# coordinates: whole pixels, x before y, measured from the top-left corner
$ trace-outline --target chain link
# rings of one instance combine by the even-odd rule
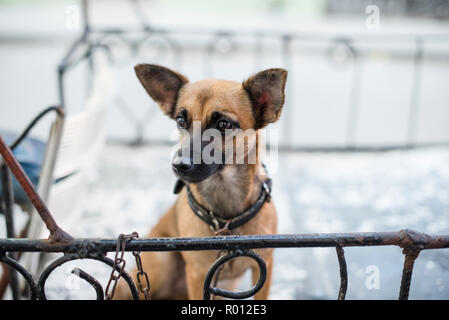
[[[111,274],[105,291],[105,295],[107,300],[111,300],[113,299],[118,282],[123,273],[126,263],[124,256],[126,244],[127,241],[135,239],[139,237],[138,232],[134,232],[131,234],[120,234],[117,240],[117,243],[115,256]],[[147,273],[143,269],[139,251],[132,251],[136,261],[137,271],[136,279],[140,291],[144,296],[146,300],[150,299],[149,291],[150,289],[149,279]],[[142,276],[145,282],[146,283],[142,284]]]
[[[136,262],[137,270],[136,278],[138,286],[140,291],[144,296],[145,300],[151,300],[149,292],[150,290],[150,286],[149,279],[147,274],[143,269],[142,263],[141,261],[140,252],[134,251],[133,254],[135,258]],[[145,282],[142,285],[142,280],[141,278],[142,276]]]

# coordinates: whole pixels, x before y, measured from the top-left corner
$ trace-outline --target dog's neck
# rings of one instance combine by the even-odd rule
[[[195,198],[203,207],[224,218],[231,218],[238,215],[250,207],[257,199],[261,191],[262,182],[266,179],[265,170],[258,162],[257,164],[241,164],[227,165],[218,173],[201,182],[191,186],[192,192]]]

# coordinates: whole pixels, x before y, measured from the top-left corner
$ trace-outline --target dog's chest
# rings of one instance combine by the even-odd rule
[[[245,257],[237,257],[239,258],[232,259],[226,262],[219,270],[219,280],[230,279],[234,279],[242,276],[245,272],[247,270],[254,265],[254,261],[249,258]],[[206,274],[209,270],[213,263],[217,260],[218,256],[218,251],[210,251],[206,253],[204,252],[198,254],[198,252],[187,252],[183,253],[184,258],[188,261],[188,263],[195,271],[201,274]],[[220,252],[220,256],[228,254],[224,251]]]
[[[210,208],[213,208],[214,213],[216,213],[224,217],[230,217],[245,209],[245,202],[249,189],[249,184],[244,174],[237,168],[228,168],[218,175],[206,180],[198,185],[198,189]]]

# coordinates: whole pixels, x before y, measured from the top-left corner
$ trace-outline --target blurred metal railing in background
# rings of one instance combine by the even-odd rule
[[[212,56],[221,50],[228,52],[237,50],[242,44],[235,40],[242,35],[253,40],[252,52],[256,62],[264,55],[262,42],[270,38],[281,42],[280,49],[283,66],[288,69],[292,66],[294,57],[293,44],[299,42],[312,46],[316,44],[327,44],[326,57],[331,61],[335,55],[344,54],[345,63],[352,65],[345,134],[345,141],[342,146],[302,146],[291,140],[294,135],[293,126],[294,117],[290,114],[292,108],[285,108],[283,119],[282,138],[279,146],[279,150],[334,151],[351,151],[400,149],[426,145],[448,145],[449,141],[430,143],[417,143],[418,119],[421,110],[420,99],[422,84],[422,67],[426,44],[443,44],[449,42],[449,34],[428,34],[424,35],[367,33],[355,35],[334,35],[319,33],[295,32],[283,32],[264,30],[255,31],[203,30],[185,28],[179,29],[174,28],[166,29],[156,27],[150,24],[138,0],[128,0],[136,15],[136,19],[140,22],[140,27],[136,29],[98,27],[91,24],[88,0],[82,0],[84,28],[80,37],[74,42],[61,62],[58,69],[59,81],[59,96],[61,107],[66,104],[66,94],[64,84],[67,71],[86,59],[91,70],[95,67],[92,57],[94,50],[105,50],[113,64],[118,60],[113,48],[118,44],[127,48],[131,56],[136,56],[146,44],[147,40],[153,37],[164,40],[166,47],[173,53],[176,66],[182,63],[185,52],[182,41],[176,40],[175,35],[183,38],[195,35],[207,35],[209,40],[201,46],[205,58],[203,62],[206,76],[213,76]],[[361,90],[365,72],[363,66],[366,55],[358,48],[358,43],[383,44],[406,46],[413,44],[413,58],[408,111],[404,120],[406,124],[405,142],[401,144],[377,146],[358,145],[356,142],[360,108]],[[135,136],[130,143],[140,144],[148,141],[144,138],[145,126],[149,123],[148,116],[138,118],[134,115],[122,93],[118,93],[115,102],[125,116],[123,121],[129,121],[135,129]],[[295,81],[294,74],[289,75],[288,88],[293,89]],[[168,138],[150,142],[171,144]],[[288,95],[286,104],[295,104],[290,99]],[[449,61],[449,52],[446,58]]]

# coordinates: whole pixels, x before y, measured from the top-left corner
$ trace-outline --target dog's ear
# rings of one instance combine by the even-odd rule
[[[179,91],[184,84],[188,82],[187,78],[180,74],[167,68],[158,65],[146,64],[139,64],[134,67],[136,75],[148,93],[159,105],[164,114],[173,117],[173,114]]]
[[[276,69],[270,69],[262,71],[252,76],[242,84],[249,96],[252,104],[253,112],[256,122],[255,129],[260,129],[270,123],[275,122],[279,119],[284,102],[285,96],[284,92],[287,75],[287,70],[278,68]]]

